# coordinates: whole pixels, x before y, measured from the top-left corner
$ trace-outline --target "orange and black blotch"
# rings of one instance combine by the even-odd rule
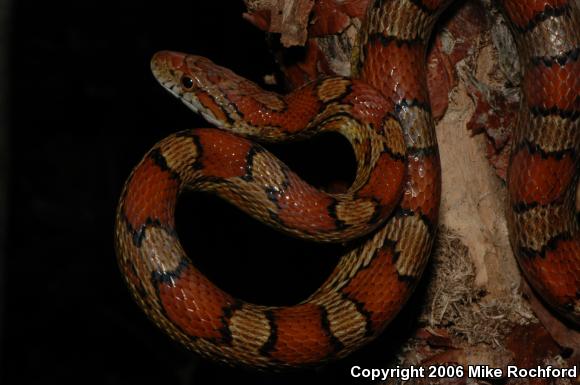
[[[508,183],[511,201],[516,212],[523,212],[529,207],[533,207],[537,205],[547,205],[553,203],[559,203],[565,196],[567,191],[575,179],[578,163],[577,155],[571,150],[553,153],[547,153],[527,142],[523,142],[513,153],[508,172],[510,176]]]
[[[521,86],[526,96],[526,101],[533,114],[542,116],[557,115],[564,119],[576,120],[580,115],[580,77],[580,63],[578,59],[580,54],[580,48],[567,53],[560,57],[552,58],[534,58],[532,65],[526,72]]]
[[[536,288],[542,288],[541,292],[552,303],[556,303],[564,310],[571,311],[574,303],[580,298],[578,290],[580,286],[580,270],[577,265],[577,261],[569,256],[580,254],[580,241],[577,234],[576,238],[564,237],[558,237],[551,240],[547,246],[539,253],[529,251],[521,250],[524,257],[519,260],[528,279],[533,283]],[[542,258],[533,258],[538,256]]]
[[[411,277],[400,277],[395,265],[396,255],[393,242],[385,242],[384,246],[377,250],[369,264],[365,267],[360,269],[356,274],[341,291],[345,297],[357,305],[359,312],[367,318],[367,335],[375,335],[381,332],[386,325],[396,314],[392,309],[400,309],[407,297]],[[387,297],[384,293],[391,293]]]
[[[375,213],[369,222],[374,223],[383,218],[394,209],[402,193],[402,189],[407,170],[405,162],[405,157],[396,155],[385,149],[380,156],[371,172],[367,182],[356,194],[357,197],[364,198],[369,198],[376,202],[376,206]]]
[[[248,151],[246,155],[245,174],[241,178],[248,182],[253,180],[253,170],[254,158],[257,154],[267,151],[263,147],[257,144],[253,144],[253,145]]]
[[[134,171],[126,185],[122,214],[133,234],[133,240],[136,246],[139,247],[146,227],[151,225],[160,226],[171,231],[174,229],[174,209],[181,182],[179,176],[169,168],[163,156],[158,149],[153,149],[142,161]]]
[[[572,240],[571,236],[567,233],[557,235],[548,241],[542,246],[540,250],[535,250],[530,248],[524,247],[519,247],[518,252],[519,250],[518,256],[524,257],[528,259],[532,259],[538,257],[545,259],[548,255],[556,253],[557,254],[562,252],[558,250],[559,245],[563,242],[568,242]]]
[[[217,129],[196,129],[196,135],[198,145],[202,152],[198,158],[198,169],[207,177],[212,177],[225,179],[236,177],[243,177],[246,173],[246,164],[247,154],[253,146],[251,142],[247,140]]]
[[[156,285],[159,300],[168,319],[181,331],[190,337],[197,338],[204,338],[219,343],[231,343],[232,337],[229,328],[229,320],[235,309],[240,307],[241,303],[214,285],[193,266],[190,261],[183,260],[175,270],[170,272],[153,272],[152,280]]]
[[[326,309],[314,304],[308,303],[295,306],[276,309],[266,313],[270,326],[270,336],[268,340],[260,350],[261,354],[278,361],[294,365],[312,365],[331,357],[344,347],[331,331]]]
[[[275,188],[268,188],[265,190],[269,200],[276,204],[278,211],[269,215],[277,222],[286,227],[296,229],[307,233],[311,233],[319,231],[330,231],[343,228],[345,224],[337,218],[335,207],[337,203],[333,197],[320,191],[313,187],[303,182],[298,176],[285,166],[281,166],[281,170],[284,175],[284,179],[283,183]]]

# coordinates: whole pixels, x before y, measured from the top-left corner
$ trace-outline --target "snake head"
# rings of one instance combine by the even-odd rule
[[[222,128],[228,124],[226,117],[232,109],[232,100],[235,94],[239,94],[240,85],[249,82],[227,69],[215,64],[209,59],[199,56],[170,51],[160,51],[154,55],[151,61],[151,69],[155,78],[165,89],[178,98],[192,110],[203,115],[206,120]]]
[[[166,89],[177,97],[182,98],[188,93],[193,93],[204,90],[219,81],[223,75],[218,72],[227,72],[228,70],[217,66],[208,59],[203,57],[170,51],[160,51],[155,54],[151,61],[151,69],[158,82]]]

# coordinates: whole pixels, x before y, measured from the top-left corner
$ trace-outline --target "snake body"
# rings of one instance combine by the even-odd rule
[[[441,178],[438,151],[426,86],[425,53],[433,25],[450,0],[370,0],[351,79],[336,77],[323,78],[282,97],[267,91],[202,57],[162,51],[151,60],[155,77],[168,90],[220,129],[196,129],[172,135],[155,145],[128,177],[116,214],[116,246],[119,262],[133,296],[151,319],[169,335],[203,356],[229,363],[262,368],[304,367],[344,356],[378,336],[399,311],[415,287],[427,263],[437,228]],[[548,303],[574,322],[580,322],[580,251],[578,221],[574,213],[575,190],[578,179],[578,151],[580,147],[580,14],[573,0],[503,0],[500,5],[512,25],[523,70],[523,98],[508,175],[509,205],[507,211],[512,247],[527,278]],[[293,307],[261,306],[238,300],[214,285],[194,267],[179,244],[174,223],[175,201],[184,188],[213,192],[271,226],[298,237],[320,241],[340,241],[366,235],[362,243],[341,257],[333,273],[313,295]],[[272,142],[306,138],[324,131],[338,131],[350,141],[357,157],[357,176],[346,194],[328,194],[312,188],[249,137]]]

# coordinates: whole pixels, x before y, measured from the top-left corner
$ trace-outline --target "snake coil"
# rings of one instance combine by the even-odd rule
[[[264,368],[300,367],[342,357],[379,335],[406,302],[420,278],[430,254],[437,227],[441,179],[438,149],[427,95],[425,53],[433,26],[449,0],[371,0],[360,35],[360,59],[352,66],[357,78],[330,77],[321,79],[283,96],[271,93],[204,58],[173,52],[160,52],[152,59],[152,70],[160,84],[220,129],[196,129],[171,135],[154,146],[133,171],[127,181],[119,203],[116,222],[116,246],[119,262],[132,294],[148,316],[171,337],[204,356],[228,363]],[[580,324],[580,233],[574,207],[579,173],[580,126],[580,13],[575,0],[501,0],[499,5],[511,23],[523,69],[522,98],[508,173],[509,200],[507,214],[512,248],[527,279],[549,304],[568,319]],[[309,298],[292,307],[269,307],[242,302],[215,286],[192,265],[178,241],[174,221],[175,201],[185,187],[215,193],[262,221],[293,236],[326,242],[346,240],[370,234],[361,245],[342,256],[330,277]],[[277,142],[307,137],[331,130],[347,137],[357,157],[357,177],[347,193],[332,195],[314,189],[259,145],[246,138]]]

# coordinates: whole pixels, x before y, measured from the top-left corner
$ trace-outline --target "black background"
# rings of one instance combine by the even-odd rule
[[[208,125],[161,88],[149,73],[149,59],[156,50],[167,49],[188,52],[208,57],[259,83],[263,75],[276,70],[263,33],[242,19],[243,1],[183,1],[145,2],[133,0],[111,1],[65,1],[17,0],[12,6],[9,65],[10,124],[8,133],[9,171],[6,187],[8,195],[7,228],[2,285],[1,384],[213,384],[240,381],[252,383],[366,383],[349,377],[350,366],[383,367],[410,326],[408,320],[414,318],[407,309],[388,332],[373,344],[345,360],[317,369],[285,374],[265,374],[211,364],[173,342],[149,322],[130,297],[117,268],[113,245],[113,222],[116,203],[125,178],[149,148],[160,139],[179,130]],[[206,273],[222,287],[243,299],[268,304],[292,304],[314,290],[332,270],[341,246],[323,246],[287,239],[244,215],[217,198],[191,193],[179,202],[177,224],[184,246]],[[331,180],[352,178],[354,163],[351,151],[343,138],[327,137],[305,143],[269,147],[310,182],[321,186]]]

